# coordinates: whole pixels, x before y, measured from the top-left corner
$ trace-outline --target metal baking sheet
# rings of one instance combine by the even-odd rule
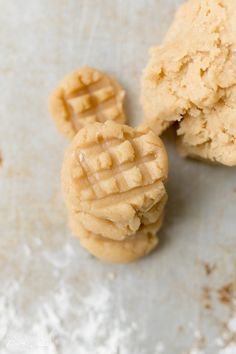
[[[170,176],[168,184],[169,199],[164,226],[159,234],[161,240],[160,247],[151,256],[130,265],[110,265],[99,262],[81,248],[78,241],[72,239],[67,224],[66,212],[60,190],[60,170],[64,150],[68,144],[57,132],[48,114],[47,99],[50,92],[65,74],[83,65],[95,66],[112,74],[121,81],[127,92],[127,106],[130,124],[135,125],[141,122],[142,114],[139,104],[140,75],[147,61],[149,47],[160,42],[181,0],[36,0],[32,1],[0,0],[0,40],[1,44],[0,67],[1,102],[0,107],[0,150],[1,154],[0,179],[0,354],[225,354],[236,354],[235,335],[236,231],[235,209],[236,201],[236,188],[235,169],[209,165],[179,158],[171,139],[166,139],[170,158]]]

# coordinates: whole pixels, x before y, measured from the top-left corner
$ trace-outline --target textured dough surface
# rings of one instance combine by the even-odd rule
[[[72,217],[70,222],[72,231],[74,235],[78,237],[82,246],[86,249],[92,254],[99,259],[106,262],[119,263],[128,263],[136,260],[145,256],[151,252],[156,247],[158,243],[158,239],[156,233],[160,228],[162,224],[163,220],[163,214],[161,214],[160,218],[155,224],[151,224],[146,226],[143,225],[137,233],[126,240],[122,241],[117,241],[105,238],[98,234],[94,234],[86,229],[80,224],[76,222],[76,218]]]
[[[85,212],[72,212],[70,216],[74,223],[79,224],[85,229],[95,235],[98,235],[113,240],[122,241],[133,235],[128,228],[119,223],[115,224],[109,220],[100,218]],[[145,226],[154,225],[161,217],[164,211],[165,206],[167,201],[167,194],[165,194],[160,201],[149,209],[146,213],[142,213],[139,217],[140,222],[138,223],[138,227],[135,231],[139,230],[142,225]]]
[[[140,227],[143,215],[161,200],[167,194],[163,183],[167,177],[168,167],[168,160],[164,146],[159,137],[148,128],[138,130],[108,120],[105,124],[98,123],[90,124],[81,129],[73,140],[65,155],[62,170],[62,185],[66,202],[69,212],[83,212],[91,215],[95,218],[105,219],[108,227],[112,227],[112,223],[119,229],[114,236],[120,239],[122,233],[124,238],[136,232]]]
[[[141,100],[147,122],[160,134],[175,121],[179,122],[177,132],[179,136],[179,146],[182,154],[205,159],[231,166],[236,164],[236,4],[235,0],[190,0],[180,8],[163,44],[156,48],[152,49],[150,60],[144,74],[142,84],[142,95]]]
[[[103,122],[107,120],[113,120],[120,123],[125,123],[126,120],[123,105],[125,93],[117,81],[112,78],[108,75],[93,68],[85,67],[72,73],[65,77],[52,94],[49,101],[49,109],[56,125],[60,132],[69,138],[73,138],[79,129],[89,123],[98,122]]]

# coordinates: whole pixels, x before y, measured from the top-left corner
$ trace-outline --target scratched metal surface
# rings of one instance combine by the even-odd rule
[[[101,325],[110,328],[106,335],[111,337],[114,320],[125,316],[123,327],[135,322],[135,330],[123,339],[108,353],[105,346],[102,354],[155,354],[159,353],[178,354],[192,353],[194,347],[200,345],[203,353],[218,354],[216,338],[220,336],[224,322],[231,316],[232,306],[231,298],[223,299],[221,290],[231,284],[235,289],[236,245],[236,223],[235,216],[236,190],[235,169],[182,160],[177,154],[172,144],[168,142],[170,158],[169,200],[165,224],[160,233],[161,245],[150,257],[130,265],[109,265],[98,262],[84,251],[76,240],[71,240],[66,223],[66,215],[60,191],[60,169],[63,152],[68,143],[56,131],[47,111],[47,97],[53,87],[64,74],[84,64],[94,66],[109,72],[119,79],[127,91],[127,107],[130,123],[134,125],[141,121],[141,111],[138,103],[140,74],[147,60],[147,48],[160,42],[181,0],[36,0],[32,1],[0,0],[0,40],[1,44],[0,71],[1,102],[0,107],[0,148],[1,152],[0,185],[0,353],[42,354],[93,354],[97,352],[82,352],[80,343],[76,338],[57,333],[57,345],[45,344],[41,352],[29,338],[25,342],[18,338],[28,333],[36,321],[35,314],[49,298],[67,288],[71,295],[71,309],[75,314],[76,325],[72,323],[67,313],[60,315],[65,328],[81,330],[84,324],[77,315],[82,309],[83,303],[75,301],[77,295],[87,296],[85,289],[96,283],[108,289],[112,294],[110,315],[106,317]]]

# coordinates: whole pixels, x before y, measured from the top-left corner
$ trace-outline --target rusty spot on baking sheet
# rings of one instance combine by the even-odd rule
[[[180,333],[184,332],[184,328],[183,325],[180,325],[177,327],[177,331]]]
[[[232,282],[224,285],[218,289],[214,289],[209,287],[210,286],[203,286],[201,290],[201,302],[203,307],[207,310],[213,310],[213,303],[216,302],[212,300],[217,299],[221,304],[226,305],[230,308],[234,307],[235,305],[235,292],[234,283]]]
[[[212,297],[211,292],[212,292],[210,288],[206,286],[205,285],[202,289],[202,302],[205,309],[210,310],[212,309]]]
[[[236,186],[234,189],[233,187],[233,192],[236,193]]]
[[[206,347],[207,342],[206,338],[203,334],[198,331],[195,331],[194,336],[195,337],[194,340],[193,347],[190,353],[203,353],[203,349],[207,348]],[[205,351],[204,352],[205,354]]]
[[[218,298],[221,303],[226,305],[230,305],[232,302],[233,297],[234,293],[234,288],[233,283],[229,283],[218,289]]]
[[[205,336],[204,336],[201,334],[199,334],[196,339],[196,343],[198,347],[199,350],[204,349],[204,348],[206,345],[206,340]]]
[[[217,267],[216,268],[216,264],[212,264],[205,262],[204,261],[203,265],[206,275],[209,276],[215,271]]]

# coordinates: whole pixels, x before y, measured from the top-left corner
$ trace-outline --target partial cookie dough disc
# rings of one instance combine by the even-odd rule
[[[118,241],[122,241],[132,234],[128,226],[121,223],[118,225],[108,220],[97,217],[88,213],[82,212],[72,212],[69,218],[73,218],[73,223],[81,224],[82,227],[88,231],[96,235],[96,234],[106,238]],[[137,229],[139,229],[141,225],[147,226],[156,223],[161,217],[163,213],[167,200],[167,194],[164,194],[161,200],[144,213],[140,213],[138,225]]]
[[[72,231],[75,236],[79,237],[81,245],[97,258],[101,260],[106,262],[117,263],[128,263],[136,260],[145,256],[151,252],[156,247],[158,243],[158,239],[156,233],[160,228],[162,224],[163,214],[157,223],[146,226],[141,227],[140,231],[133,236],[128,239],[124,241],[115,241],[92,233],[88,231],[79,224],[78,225],[73,217],[71,220],[71,225]]]
[[[107,120],[113,120],[119,123],[125,123],[126,121],[123,104],[125,93],[124,91],[117,81],[110,76],[94,68],[85,67],[76,71],[65,77],[52,94],[49,101],[49,109],[57,127],[62,134],[69,138],[73,138],[79,129],[89,123],[98,122],[103,122]]]
[[[191,156],[205,159],[231,166],[236,165],[236,57],[235,53],[236,43],[236,0],[189,0],[180,8],[172,25],[162,45],[151,50],[151,57],[145,70],[142,82],[142,104],[147,122],[159,133],[175,122],[179,123],[178,135],[182,153],[187,156]]]

